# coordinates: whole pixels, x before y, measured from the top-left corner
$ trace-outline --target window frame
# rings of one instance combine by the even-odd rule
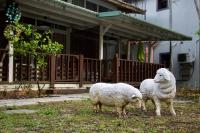
[[[98,12],[98,5],[97,4],[90,1],[88,1],[86,0],[86,4],[85,8],[92,11]],[[94,10],[89,7],[88,8],[89,4],[88,6],[89,3],[91,7],[92,6],[93,9],[93,6],[95,6],[95,9]]]
[[[159,5],[159,0],[157,0],[156,3],[156,11],[161,11],[169,9],[169,0],[165,0],[167,1],[167,7],[163,8],[158,9],[160,8],[158,7]]]

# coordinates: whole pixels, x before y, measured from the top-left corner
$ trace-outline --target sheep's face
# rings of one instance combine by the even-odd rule
[[[170,80],[170,75],[167,69],[163,68],[159,68],[161,69],[158,69],[155,77],[154,78],[154,82],[157,83],[166,82]]]
[[[137,94],[133,94],[131,98],[131,102],[133,102],[137,101],[142,100],[142,94],[140,92]]]

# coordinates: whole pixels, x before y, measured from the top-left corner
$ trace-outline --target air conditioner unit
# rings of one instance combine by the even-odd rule
[[[195,59],[191,54],[187,53],[179,53],[177,57],[178,62],[181,63],[187,63],[194,62]]]

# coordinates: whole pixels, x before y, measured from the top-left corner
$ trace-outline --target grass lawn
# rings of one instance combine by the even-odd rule
[[[168,109],[165,104],[162,104],[161,113],[162,117],[156,117],[154,109],[150,100],[147,105],[148,111],[145,113],[141,111],[136,106],[132,105],[127,106],[128,118],[120,119],[117,116],[115,108],[107,107],[103,107],[103,113],[95,113],[91,104],[90,100],[78,101],[69,101],[52,103],[35,105],[30,106],[16,107],[8,108],[10,109],[31,109],[38,110],[38,113],[28,114],[5,114],[4,112],[7,108],[0,108],[0,133],[17,133],[15,132],[24,133],[28,132],[31,133],[39,133],[37,132],[48,133],[52,132],[59,133],[92,133],[96,132],[117,133],[131,133],[135,132],[154,133],[172,133],[170,132],[179,133],[187,133],[200,132],[200,103],[195,99],[191,99],[194,101],[193,103],[189,102],[184,103],[176,102],[175,105],[175,109],[177,114],[176,118],[170,115]]]

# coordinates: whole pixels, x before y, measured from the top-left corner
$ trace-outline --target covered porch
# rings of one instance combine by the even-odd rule
[[[48,1],[42,1],[34,0],[24,1],[16,0],[19,4],[19,6],[22,11],[22,22],[32,24],[42,31],[48,28],[55,30],[54,39],[64,44],[64,48],[63,53],[55,56],[50,55],[46,57],[48,64],[46,68],[42,71],[37,70],[37,67],[34,60],[30,57],[12,56],[12,48],[9,49],[8,43],[0,48],[0,84],[15,84],[21,82],[25,82],[36,83],[37,79],[48,84],[52,87],[56,84],[79,84],[79,88],[86,84],[91,84],[97,82],[126,82],[130,84],[137,85],[143,80],[147,78],[153,78],[157,69],[163,67],[165,67],[164,64],[155,64],[150,61],[151,56],[150,52],[145,62],[139,62],[134,55],[135,50],[131,48],[131,42],[139,41],[143,41],[147,42],[146,48],[150,49],[151,48],[148,42],[152,41],[183,40],[190,40],[191,38],[157,26],[118,11],[105,12],[99,13],[82,8],[66,2],[50,0]]]

